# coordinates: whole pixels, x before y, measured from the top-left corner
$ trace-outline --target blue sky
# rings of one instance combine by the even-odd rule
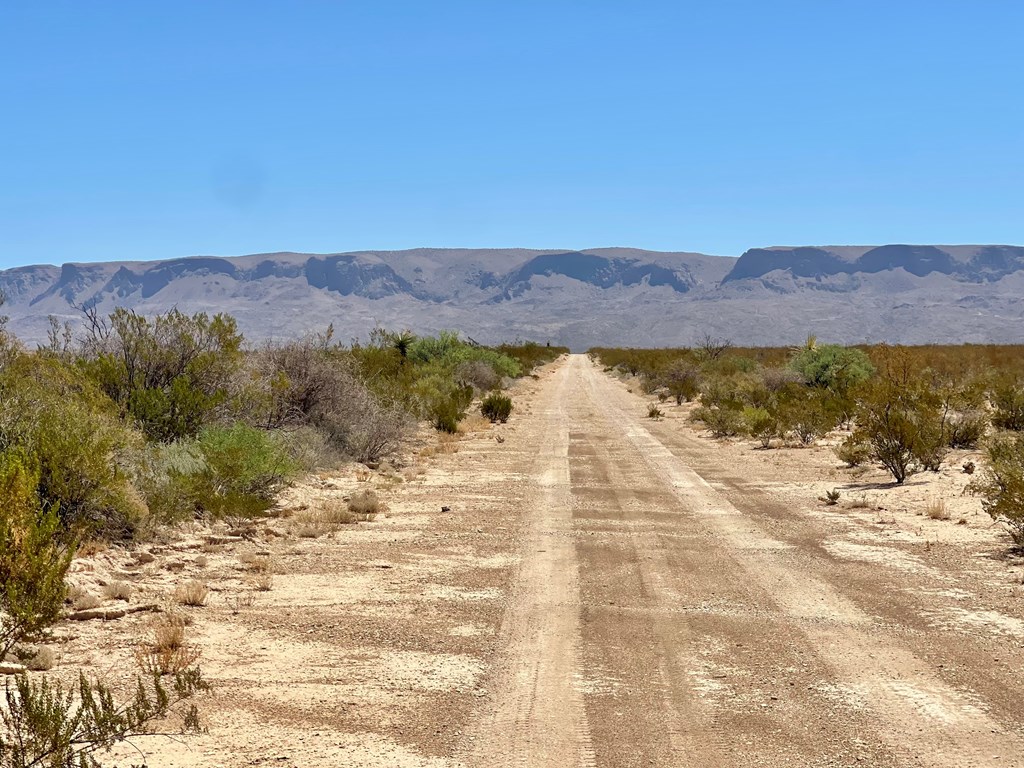
[[[36,2],[0,5],[0,265],[289,250],[322,251],[429,246],[578,248],[617,245],[726,254],[769,244],[1024,242],[1024,2],[700,2],[253,2]]]

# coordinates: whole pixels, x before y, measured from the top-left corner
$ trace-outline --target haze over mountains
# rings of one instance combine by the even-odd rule
[[[728,337],[742,345],[797,344],[811,332],[824,340],[843,342],[1024,342],[1024,247],[1000,245],[886,245],[756,248],[737,258],[680,252],[658,252],[627,248],[600,248],[581,251],[509,249],[425,249],[327,254],[273,253],[226,258],[195,257],[170,260],[29,266],[0,271],[0,285],[13,331],[29,343],[44,341],[49,316],[78,323],[82,306],[95,304],[103,313],[122,305],[147,314],[177,307],[183,311],[227,312],[235,316],[248,339],[287,338],[334,324],[338,338],[364,337],[376,325],[422,333],[455,328],[483,343],[520,338],[564,344],[580,350],[593,345],[667,346],[691,344],[705,333]]]

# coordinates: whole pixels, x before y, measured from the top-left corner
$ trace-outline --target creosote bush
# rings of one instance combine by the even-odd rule
[[[492,423],[498,422],[503,423],[507,422],[513,410],[513,404],[511,398],[505,395],[498,393],[490,393],[482,402],[480,408],[481,414]]]
[[[77,684],[65,687],[63,683],[21,674],[5,683],[4,705],[0,707],[0,768],[101,768],[96,755],[108,751],[119,742],[138,739],[155,734],[155,725],[176,714],[180,719],[178,733],[200,733],[202,728],[197,709],[189,700],[209,688],[198,667],[191,667],[174,674],[168,684],[158,674],[139,676],[133,697],[124,703],[118,704],[113,690],[103,683],[89,680],[84,674],[80,674]]]
[[[25,458],[8,453],[0,456],[0,660],[18,643],[38,635],[61,616],[66,592],[64,580],[75,549],[75,540],[62,526],[57,510],[53,507],[46,509],[40,503],[36,489],[38,485],[37,471],[29,467]]]
[[[1002,436],[992,439],[987,447],[989,467],[967,487],[974,493],[981,496],[982,507],[993,519],[1006,525],[1013,540],[1017,547],[1024,548],[1024,433],[1011,436]]]

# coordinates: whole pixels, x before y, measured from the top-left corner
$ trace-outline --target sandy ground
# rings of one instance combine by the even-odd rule
[[[408,465],[396,471],[349,468],[295,488],[282,501],[286,515],[227,544],[211,543],[204,528],[139,553],[103,552],[76,563],[73,580],[92,593],[114,579],[133,585],[129,604],[157,602],[191,617],[190,636],[214,690],[200,701],[209,734],[180,740],[140,740],[150,766],[943,766],[1024,766],[1024,562],[1008,554],[1008,539],[962,491],[967,481],[957,454],[942,472],[915,476],[902,487],[891,487],[880,470],[843,470],[828,447],[759,450],[749,441],[712,441],[686,420],[690,407],[664,406],[666,419],[645,419],[648,401],[580,356],[570,356],[517,385],[513,418],[508,425],[476,424],[454,443],[426,435]],[[58,674],[69,676],[81,668],[117,683],[129,679],[153,614],[138,613],[114,621],[70,623],[60,629]],[[388,505],[387,514],[313,538],[300,538],[302,514],[372,485]],[[182,608],[168,598],[176,583],[198,578],[212,589],[206,607]],[[941,498],[951,519],[931,520],[924,511]],[[108,764],[138,762],[138,754],[122,749]],[[817,500],[832,487],[842,492],[834,507]],[[273,571],[270,591],[260,591],[260,574]]]

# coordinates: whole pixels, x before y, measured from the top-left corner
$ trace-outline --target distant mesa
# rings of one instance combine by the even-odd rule
[[[1009,245],[891,245],[875,246],[806,246],[753,248],[736,257],[625,248],[566,249],[423,249],[320,254],[283,252],[224,258],[207,256],[163,260],[32,266],[0,271],[0,284],[11,329],[29,344],[45,341],[49,317],[80,323],[80,307],[93,304],[103,313],[121,305],[147,314],[171,309],[231,313],[250,340],[301,335],[333,323],[339,339],[364,338],[376,326],[428,332],[455,328],[485,343],[520,337],[584,348],[593,345],[669,346],[691,344],[704,333],[728,337],[740,344],[792,344],[812,333],[830,341],[975,342],[1024,342],[1024,247]]]
[[[844,274],[873,274],[890,270],[901,269],[915,276],[922,277],[934,273],[952,276],[962,280],[980,282],[996,280],[1024,269],[1024,247],[999,245],[989,246],[953,246],[949,251],[940,246],[920,245],[886,245],[866,248],[840,247],[845,256],[829,247],[757,248],[743,253],[723,282],[762,277],[776,270],[786,271],[795,277],[820,278]],[[858,254],[850,259],[850,252]]]

